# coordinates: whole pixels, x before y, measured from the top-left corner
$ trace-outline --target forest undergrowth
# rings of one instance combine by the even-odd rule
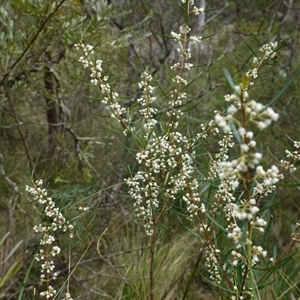
[[[34,248],[18,257],[0,281],[1,299],[174,299],[228,299],[232,300],[253,299],[300,299],[299,282],[299,246],[300,236],[299,205],[293,208],[295,214],[280,221],[276,212],[283,211],[292,189],[299,189],[295,176],[300,158],[300,141],[286,134],[285,152],[279,157],[273,155],[273,149],[266,148],[262,137],[282,118],[275,108],[282,96],[294,82],[299,74],[289,78],[278,94],[270,97],[267,90],[261,88],[269,79],[268,75],[276,69],[278,54],[285,43],[271,39],[267,41],[255,36],[256,48],[246,44],[251,59],[243,63],[244,72],[232,74],[225,68],[223,72],[228,92],[213,101],[210,119],[194,117],[196,109],[201,111],[201,101],[194,101],[193,88],[206,77],[205,66],[193,64],[195,52],[203,42],[208,43],[214,37],[193,35],[192,20],[210,9],[195,6],[192,0],[173,1],[186,20],[176,31],[159,34],[171,40],[176,50],[176,61],[162,66],[168,77],[161,80],[160,73],[143,64],[136,86],[139,92],[132,102],[127,95],[121,95],[117,86],[126,84],[120,74],[111,74],[110,67],[115,62],[102,60],[97,54],[98,44],[91,45],[68,35],[74,49],[71,59],[77,63],[77,68],[88,69],[89,83],[97,88],[93,97],[101,102],[103,113],[89,118],[104,118],[116,132],[122,132],[123,138],[110,144],[112,148],[122,147],[127,157],[119,171],[119,181],[98,190],[87,186],[82,191],[77,185],[70,190],[61,175],[53,179],[33,174],[31,183],[27,180],[28,209],[35,214],[31,226]],[[18,274],[19,291],[11,298],[6,298],[8,283]],[[80,158],[91,170],[102,173],[89,163],[89,152]],[[277,226],[285,226],[284,242],[278,238]],[[103,161],[103,168],[111,168],[111,162]],[[65,191],[56,188],[56,184],[64,184]],[[84,175],[88,183],[92,182],[87,171]],[[108,202],[116,193],[118,201]],[[21,267],[25,256],[27,269]],[[98,208],[106,196],[108,201]],[[12,253],[20,246],[16,244]],[[4,244],[5,236],[0,244]]]

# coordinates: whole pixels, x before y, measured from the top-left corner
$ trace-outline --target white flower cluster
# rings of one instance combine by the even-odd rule
[[[256,183],[256,185],[253,192],[253,196],[256,197],[259,195],[262,196],[266,196],[274,191],[276,187],[276,183],[277,183],[284,178],[283,174],[280,173],[278,168],[275,164],[265,171],[262,166],[257,166],[256,171],[256,173],[254,179]]]
[[[231,212],[233,217],[236,219],[241,220],[246,220],[244,219],[251,220],[252,220],[253,216],[259,211],[259,209],[256,205],[256,202],[253,198],[251,202],[251,200],[248,202],[243,202],[238,205],[234,203],[231,204],[232,212]],[[230,238],[230,233],[228,237]]]
[[[208,246],[204,251],[205,257],[205,265],[208,269],[208,273],[210,274],[209,278],[214,282],[219,285],[221,284],[222,278],[220,272],[220,268],[217,257],[221,251],[218,249],[213,248],[212,246]]]
[[[55,296],[57,292],[51,285],[49,285],[46,291],[41,292],[40,295],[41,296],[47,298],[45,299],[49,299]]]
[[[268,59],[271,55],[271,58],[274,58],[276,56],[276,52],[275,51],[278,45],[277,41],[273,42],[267,44],[264,44],[259,50],[264,53],[265,59]]]
[[[233,192],[239,185],[239,172],[234,169],[229,161],[228,162],[229,157],[228,153],[229,149],[235,145],[231,141],[231,136],[227,135],[219,142],[220,150],[215,156],[210,167],[209,172],[208,181],[212,181],[216,179],[220,180],[216,194],[216,199],[222,199],[222,202],[228,204],[235,200]],[[225,211],[227,214],[227,220],[230,220],[231,213],[231,209],[228,205]]]
[[[180,75],[176,75],[176,77],[171,80],[175,82],[179,85],[182,84],[184,85],[187,85],[187,81],[182,77]]]
[[[89,210],[89,207],[87,207],[79,206],[78,210],[85,212]]]
[[[72,231],[73,227],[74,226],[70,224],[56,206],[55,202],[53,201],[51,197],[48,197],[46,189],[42,187],[44,181],[40,180],[35,182],[34,187],[26,186],[26,191],[31,194],[38,203],[44,205],[44,211],[45,215],[51,219],[52,223],[46,226],[44,226],[41,224],[33,226],[36,233],[42,233],[47,234],[51,231],[55,232],[60,228],[63,232],[70,231],[70,238],[74,237]],[[52,236],[44,240],[45,244],[52,244]]]
[[[254,265],[259,262],[259,260],[258,256],[261,256],[266,257],[267,255],[267,251],[264,251],[262,247],[260,246],[253,246],[252,249],[252,264]]]
[[[295,149],[299,149],[294,151],[286,150],[286,156],[288,160],[282,160],[280,161],[281,165],[285,170],[289,170],[292,172],[293,172],[297,169],[296,168],[294,164],[295,162],[300,160],[300,142],[298,141],[293,141]]]
[[[192,62],[191,64],[185,61],[191,58],[191,49],[187,47],[188,42],[196,43],[200,43],[202,41],[202,37],[193,36],[189,36],[187,35],[191,32],[191,28],[186,24],[183,25],[179,27],[179,33],[177,33],[173,31],[171,32],[171,36],[174,40],[178,41],[180,46],[177,50],[177,51],[181,53],[183,59],[181,63],[175,63],[172,67],[171,65],[171,69],[179,69],[184,70],[182,69],[190,70],[193,66]],[[204,12],[204,8],[198,8],[194,6],[194,1],[188,0],[190,1],[182,0],[183,5],[184,4],[188,2],[188,13],[190,14],[199,15],[199,14]],[[182,84],[186,85],[187,81],[186,80],[182,78],[183,77],[178,75],[173,79],[178,85]]]
[[[142,81],[138,84],[139,88],[143,90],[143,92],[141,96],[137,101],[142,107],[139,111],[140,114],[144,123],[144,128],[146,132],[150,132],[157,123],[157,121],[155,118],[157,113],[157,109],[153,107],[153,104],[156,100],[156,96],[154,96],[154,93],[155,87],[151,86],[151,83],[153,79],[151,75],[146,72],[142,72],[144,73],[140,76],[142,77]]]
[[[300,242],[300,232],[299,234],[300,223],[297,222],[295,226],[296,228],[296,232],[293,232],[292,235],[292,239],[298,242]]]
[[[173,100],[171,103],[171,107],[174,108],[176,108],[176,115],[178,116],[180,114],[180,110],[177,108],[182,105],[183,101],[183,100],[187,98],[187,94],[185,92],[179,93],[179,92],[176,88],[171,95],[171,96]]]
[[[263,57],[255,56],[253,60],[253,65],[254,63],[255,67],[249,70],[246,74],[249,80],[249,85],[253,85],[253,81],[252,80],[256,79],[258,76],[258,71],[264,61],[268,60],[270,58],[275,58],[277,54],[276,53],[275,51],[278,45],[277,42],[270,42],[272,43],[265,44],[258,50],[261,52],[263,52]]]
[[[256,147],[253,138],[253,132],[249,131],[247,132],[245,128],[241,127],[237,130],[243,142],[240,146],[240,156],[232,160],[229,160],[228,150],[233,146],[230,135],[225,136],[223,140],[219,143],[221,147],[210,169],[210,175],[209,179],[218,178],[220,181],[216,195],[216,198],[223,202],[218,209],[225,210],[228,223],[227,229],[229,238],[233,241],[237,249],[241,247],[241,242],[243,239],[243,231],[240,225],[240,221],[248,221],[253,229],[263,232],[266,225],[265,221],[258,217],[254,218],[259,211],[256,199],[262,196],[265,196],[274,190],[276,183],[283,178],[278,169],[275,165],[265,171],[259,165],[262,155],[258,152],[250,152],[251,148]],[[256,183],[250,199],[243,199],[243,192],[238,197],[241,182],[245,181],[244,174],[250,169],[256,169],[253,179]],[[249,236],[249,232],[246,232],[247,236],[245,240],[250,244]]]
[[[199,15],[199,14],[204,12],[204,8],[203,7],[199,8],[198,8],[194,6],[192,10],[191,9],[191,13],[195,14],[196,16]]]
[[[228,237],[232,242],[234,246],[231,255],[232,256],[231,263],[233,267],[239,264],[246,265],[250,263],[254,265],[258,263],[261,257],[266,257],[267,253],[260,245],[254,245],[252,239],[252,233],[255,229],[259,232],[263,232],[267,222],[263,219],[259,217],[259,200],[273,192],[278,182],[284,178],[276,164],[266,169],[260,164],[262,159],[262,154],[256,150],[256,144],[253,131],[249,130],[249,126],[253,125],[262,130],[278,120],[279,116],[273,109],[251,99],[248,92],[248,88],[258,76],[258,71],[263,61],[274,55],[274,49],[278,45],[275,43],[263,46],[261,50],[264,54],[263,58],[258,58],[255,61],[255,67],[247,72],[246,76],[248,80],[239,85],[235,85],[233,93],[225,96],[225,101],[230,103],[225,113],[216,112],[214,119],[217,126],[226,134],[220,144],[220,150],[215,157],[211,167],[208,179],[218,181],[218,188],[215,196],[216,200],[216,204],[215,211],[225,211],[228,223],[226,227]],[[233,146],[232,141],[234,137],[238,141],[239,149],[238,147],[239,154],[232,159],[229,156],[229,151]],[[300,158],[298,151],[287,152],[288,157],[293,161]],[[291,162],[282,162],[282,165],[289,166]],[[244,250],[250,246],[251,252]]]
[[[130,188],[129,192],[135,203],[134,205],[137,215],[143,220],[146,232],[150,237],[154,233],[153,228],[160,210],[167,204],[171,206],[175,203],[186,203],[187,218],[191,220],[194,216],[207,211],[204,205],[200,200],[199,183],[193,177],[194,170],[193,166],[195,154],[194,149],[195,144],[207,137],[207,130],[211,130],[211,125],[193,139],[189,139],[178,131],[179,118],[182,114],[180,107],[188,95],[180,90],[189,83],[183,76],[183,69],[189,70],[194,66],[190,63],[186,62],[191,56],[191,52],[187,45],[187,41],[199,42],[201,38],[193,37],[189,40],[188,35],[192,29],[187,25],[182,25],[179,30],[180,33],[171,32],[171,36],[180,43],[180,48],[177,50],[181,52],[181,62],[173,65],[170,69],[179,71],[172,77],[175,87],[170,94],[169,108],[166,113],[170,120],[165,122],[164,127],[161,133],[155,131],[157,110],[153,105],[156,100],[154,93],[154,88],[151,86],[152,78],[148,73],[142,73],[142,80],[139,84],[139,88],[144,91],[138,102],[142,107],[140,114],[142,119],[144,132],[143,141],[147,141],[139,146],[140,149],[136,156],[139,169],[132,177],[126,180],[127,184]],[[194,9],[192,13],[200,13],[203,9]],[[188,1],[190,6],[194,5],[194,1]]]
[[[243,107],[248,118],[248,121],[254,124],[261,130],[267,128],[272,122],[276,122],[279,118],[279,114],[274,112],[274,111],[271,107],[267,107],[260,103],[254,100],[249,101],[245,103],[244,102]],[[214,118],[216,123],[223,131],[228,133],[232,132],[231,124],[236,121],[234,115],[238,112],[240,112],[240,105],[230,105],[227,109],[227,115],[223,115],[217,112]],[[225,101],[232,101],[230,100],[236,101],[237,97],[233,93],[233,95],[225,95]]]
[[[102,93],[103,93],[104,97],[102,101],[103,103],[108,104],[112,112],[111,116],[118,119],[119,122],[121,122],[124,128],[124,134],[126,135],[129,131],[128,125],[130,121],[123,118],[126,112],[126,108],[121,105],[117,101],[119,96],[118,93],[112,91],[109,82],[108,84],[109,76],[103,76],[102,71],[102,66],[103,60],[98,60],[94,63],[90,56],[95,53],[91,45],[86,45],[82,43],[74,45],[77,50],[81,50],[84,52],[84,56],[79,58],[79,62],[83,64],[84,67],[89,67],[91,71],[90,77],[92,83],[99,86]]]
[[[188,217],[191,218],[200,211],[205,212],[204,204],[200,204],[200,199],[197,181],[192,178],[193,168],[194,153],[192,149],[192,143],[184,136],[178,132],[171,132],[165,135],[149,138],[146,147],[136,155],[137,162],[139,163],[140,169],[132,178],[128,178],[126,182],[130,189],[129,193],[135,201],[134,207],[138,216],[143,219],[146,232],[150,237],[153,233],[154,214],[162,204],[158,201],[162,199],[164,204],[166,202],[172,203],[181,199],[186,202]]]
[[[78,44],[73,45],[75,46],[76,50],[81,50],[84,52],[84,56],[79,57],[79,63],[80,61],[83,65],[85,69],[86,68],[90,67],[91,71],[91,73],[90,77],[92,78],[91,81],[94,85],[101,84],[102,82],[101,76],[102,70],[102,62],[101,60],[97,60],[95,64],[92,60],[90,56],[95,53],[94,52],[92,45]]]
[[[32,187],[26,186],[26,191],[31,194],[38,203],[44,206],[44,214],[52,221],[47,224],[39,224],[34,226],[33,228],[36,233],[41,233],[42,237],[40,241],[40,245],[44,247],[35,255],[35,261],[41,261],[41,270],[40,281],[43,282],[45,281],[49,284],[49,282],[56,279],[57,275],[54,271],[55,267],[54,261],[49,259],[51,257],[55,257],[61,253],[60,247],[56,245],[52,245],[55,243],[55,238],[54,234],[57,230],[61,230],[64,232],[68,231],[71,239],[73,236],[73,225],[70,224],[56,206],[55,202],[47,194],[47,190],[43,186],[43,181],[39,180],[34,183]],[[56,295],[56,291],[50,284],[47,289],[47,290],[40,293],[40,295],[48,299]]]
[[[84,68],[89,68],[91,69],[91,73],[90,75],[91,79],[91,83],[95,85],[99,85],[104,93],[106,93],[110,92],[110,86],[104,82],[108,81],[108,77],[107,76],[102,78],[102,65],[103,61],[102,60],[98,60],[94,63],[91,58],[91,57],[94,53],[93,47],[91,45],[87,45],[80,43],[74,45],[76,50],[80,50],[84,52],[84,56],[79,57],[79,62],[83,63]]]
[[[191,30],[191,28],[187,25],[186,24],[181,26],[180,26],[179,30],[180,28],[180,33],[183,34],[188,34]]]
[[[259,260],[259,256],[266,257],[267,255],[267,251],[263,250],[264,249],[260,246],[255,246],[253,245],[251,249],[251,253],[252,261],[251,260],[252,265],[254,265],[258,263],[260,259]],[[238,262],[246,262],[246,257],[238,251],[233,250],[231,251],[232,259],[232,263],[235,267],[236,266],[240,263]]]
[[[70,294],[71,293],[66,292],[68,293],[65,293],[64,298],[63,296],[62,300],[73,300],[73,299]]]
[[[246,74],[247,77],[249,78],[256,79],[258,76],[258,69],[256,68],[252,68],[254,69],[250,69]]]
[[[279,118],[279,114],[274,112],[274,110],[270,107],[266,107],[260,103],[256,102],[255,100],[251,100],[251,101],[245,104],[245,107],[246,111],[250,116],[250,117],[249,121],[255,123],[260,130],[262,130],[269,126],[272,122],[276,122]]]
[[[204,12],[204,8],[203,7],[199,8],[195,7],[194,4],[194,0],[182,0],[182,3],[185,4],[187,3],[189,6],[189,13],[196,15],[196,16],[199,15],[199,14]]]

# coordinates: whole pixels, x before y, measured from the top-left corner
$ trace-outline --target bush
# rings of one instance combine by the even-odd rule
[[[97,47],[70,38],[76,50],[81,52],[78,62],[90,71],[90,82],[100,89],[103,106],[110,110],[111,117],[121,129],[125,137],[124,147],[131,157],[124,162],[123,169],[128,172],[125,180],[121,174],[118,182],[111,188],[111,194],[121,185],[126,184],[128,193],[120,196],[126,204],[111,203],[113,209],[98,208],[96,201],[103,201],[105,189],[98,192],[73,189],[88,193],[87,197],[81,199],[59,192],[51,197],[42,180],[34,180],[27,190],[32,198],[31,207],[40,212],[40,221],[36,217],[33,229],[40,237],[38,249],[24,279],[19,298],[29,297],[29,289],[34,285],[30,280],[37,281],[35,295],[49,299],[70,299],[89,297],[94,293],[100,297],[111,299],[214,299],[217,295],[221,299],[279,299],[286,296],[293,297],[298,294],[298,272],[289,272],[288,266],[297,255],[294,251],[296,243],[300,240],[299,223],[290,219],[293,230],[290,234],[289,243],[279,252],[273,240],[273,208],[284,205],[285,201],[277,198],[277,187],[286,184],[283,173],[296,171],[296,165],[300,157],[300,142],[291,140],[285,158],[280,160],[272,157],[275,162],[264,158],[264,144],[258,145],[256,137],[278,122],[279,116],[272,107],[298,76],[299,71],[277,95],[264,104],[256,100],[259,80],[266,79],[265,72],[272,70],[280,46],[274,39],[259,46],[259,51],[248,45],[253,60],[244,65],[248,68],[240,78],[231,76],[228,70],[223,71],[230,91],[223,98],[210,121],[200,120],[193,115],[196,105],[193,87],[203,76],[191,62],[194,54],[205,37],[192,36],[189,23],[192,16],[204,13],[204,8],[197,8],[192,1],[183,1],[178,5],[186,16],[186,22],[178,30],[162,37],[171,39],[178,49],[180,59],[168,67],[168,79],[160,82],[158,73],[145,68],[138,83],[138,96],[128,102],[126,95],[120,96],[117,90],[118,78],[106,75],[105,70],[108,63],[97,58]],[[98,219],[108,212],[112,217],[103,223]],[[92,175],[87,171],[84,178],[86,183],[90,183]]]

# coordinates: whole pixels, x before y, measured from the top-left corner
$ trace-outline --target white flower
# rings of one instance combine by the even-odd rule
[[[236,113],[238,109],[233,105],[230,105],[227,110],[227,114],[230,115],[234,115],[235,113],[235,111]]]
[[[172,37],[176,40],[180,41],[181,39],[181,34],[178,34],[172,31],[171,34]]]
[[[248,152],[249,150],[249,146],[245,144],[241,144],[240,147],[242,152]]]
[[[246,134],[246,138],[251,139],[252,139],[254,134],[253,133],[252,131],[248,131]]]

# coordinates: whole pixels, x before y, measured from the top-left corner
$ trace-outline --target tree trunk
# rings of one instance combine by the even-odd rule
[[[60,145],[59,146],[58,136],[60,133],[60,128],[59,105],[58,100],[56,96],[56,92],[55,85],[56,85],[54,75],[49,67],[45,67],[45,74],[44,78],[45,86],[45,96],[47,111],[48,130],[49,136],[48,134],[49,150],[49,157],[53,164],[55,163],[59,157]]]

